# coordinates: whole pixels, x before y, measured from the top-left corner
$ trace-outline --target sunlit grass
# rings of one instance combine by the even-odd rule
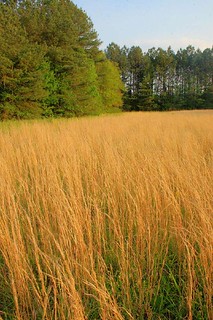
[[[175,112],[171,113],[137,113],[88,119],[21,122],[0,124],[0,316],[4,319],[56,319],[60,320],[103,319],[212,319],[213,243],[212,217],[213,207],[213,112]]]

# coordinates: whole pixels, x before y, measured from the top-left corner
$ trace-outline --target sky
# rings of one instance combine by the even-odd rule
[[[166,50],[170,44],[172,49],[176,51],[180,48],[185,48],[190,44],[197,48],[203,49],[212,47],[213,43],[213,0],[72,0],[76,5],[84,10],[91,19],[102,43],[101,49],[105,49],[109,43],[114,42],[121,46],[126,45],[127,47],[136,46],[140,46],[145,51],[153,47],[160,47]]]

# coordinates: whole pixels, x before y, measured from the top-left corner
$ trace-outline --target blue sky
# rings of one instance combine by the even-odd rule
[[[129,47],[133,45],[138,45],[145,51],[152,47],[161,47],[165,49],[171,44],[173,50],[177,50],[182,47],[183,48],[190,44],[197,48],[204,49],[213,45],[213,0],[72,0],[75,4],[85,10],[88,15],[92,20],[95,30],[99,33],[99,38],[103,41],[102,48],[105,48],[111,42],[115,42],[121,46],[126,45]]]

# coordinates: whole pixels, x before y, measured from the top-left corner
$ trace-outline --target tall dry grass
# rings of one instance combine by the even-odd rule
[[[213,208],[213,112],[177,113],[136,113],[91,119],[46,121],[1,125],[0,146],[0,311],[2,319],[56,319],[60,320],[103,319],[212,319],[213,243],[212,218]]]

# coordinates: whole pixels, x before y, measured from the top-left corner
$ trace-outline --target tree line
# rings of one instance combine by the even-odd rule
[[[213,104],[213,48],[208,48],[202,51],[191,46],[180,50],[175,53],[170,46],[167,50],[153,48],[144,53],[138,45],[130,48],[121,47],[114,43],[110,44],[104,52],[99,49],[101,43],[90,19],[85,12],[69,0],[0,0],[0,119],[50,117],[69,117],[110,112],[119,108],[126,110],[162,110],[212,108]]]
[[[122,94],[123,86],[118,68],[115,63],[106,58],[104,52],[99,49],[100,41],[91,21],[85,12],[77,7],[72,1],[66,0],[1,0],[0,5],[0,119],[48,117],[57,117],[62,116],[69,117],[107,112],[122,105]]]
[[[194,109],[213,108],[213,47],[204,50],[196,49],[190,45],[187,48],[178,50],[176,53],[170,47],[166,50],[153,48],[144,53],[140,47],[136,46],[130,48],[122,47],[112,42],[105,51],[107,58],[117,63],[121,71],[122,78],[126,91],[124,101],[124,110],[157,110]]]

